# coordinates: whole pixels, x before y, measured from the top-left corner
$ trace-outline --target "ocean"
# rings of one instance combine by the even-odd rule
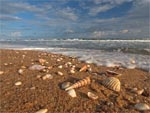
[[[150,72],[150,40],[95,40],[75,39],[55,39],[47,40],[41,39],[39,40],[0,40],[0,48],[10,49],[25,50],[39,50],[46,51],[54,53],[58,53],[69,56],[76,57],[80,60],[89,63],[95,63],[95,64],[109,67],[120,66],[131,69],[137,68]]]

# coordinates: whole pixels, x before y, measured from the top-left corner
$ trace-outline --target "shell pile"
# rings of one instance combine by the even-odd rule
[[[108,88],[114,91],[119,92],[120,90],[121,84],[119,80],[120,79],[118,79],[114,77],[109,77],[105,79],[102,81],[102,83],[103,85]]]
[[[91,83],[91,81],[89,77],[86,77],[86,78],[79,81],[69,87],[65,89],[66,91],[71,89],[78,88],[82,86],[83,86],[87,85]]]

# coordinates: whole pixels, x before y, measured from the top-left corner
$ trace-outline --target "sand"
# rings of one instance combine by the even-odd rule
[[[127,69],[120,67],[109,67],[98,66],[95,64],[87,64],[78,60],[79,59],[66,56],[59,54],[55,54],[39,51],[15,50],[9,50],[1,49],[0,52],[0,112],[3,113],[15,112],[28,113],[34,113],[39,110],[43,109],[47,109],[48,113],[66,113],[70,112],[85,113],[93,113],[97,112],[104,113],[111,113],[115,112],[122,113],[137,113],[142,112],[133,107],[138,103],[144,103],[150,106],[150,73],[144,71],[139,69]],[[67,92],[61,88],[62,83],[67,82],[75,83],[80,80],[86,77],[90,77],[91,81],[91,84],[75,89],[77,97],[73,98],[69,96]],[[121,88],[120,92],[116,92],[102,85],[102,81],[111,76],[118,78],[121,84]],[[42,65],[47,68],[40,70],[30,70],[29,68],[35,64]],[[123,75],[120,76],[108,75],[106,72],[108,70],[112,70]],[[87,95],[88,92],[91,92],[98,96],[98,99],[94,100],[90,99]],[[81,72],[79,71],[81,67],[86,65],[90,65],[90,68],[88,70]],[[53,78],[47,79],[42,79],[47,74],[51,74]],[[70,71],[73,65],[75,66],[75,73],[71,73]],[[62,72],[64,74],[59,76],[58,71]],[[137,92],[143,90],[142,94],[137,94]],[[15,86],[16,82],[20,82],[20,85],[16,85]],[[150,111],[141,111],[146,113],[150,112]],[[39,59],[43,59],[40,64]]]

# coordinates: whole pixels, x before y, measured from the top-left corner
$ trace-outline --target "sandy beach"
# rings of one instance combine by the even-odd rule
[[[15,50],[9,50],[1,49],[0,52],[0,112],[3,113],[17,112],[26,113],[34,113],[40,110],[44,110],[40,113],[66,113],[70,112],[85,113],[93,113],[97,112],[104,113],[137,113],[142,112],[146,113],[150,112],[150,111],[146,110],[140,110],[140,107],[136,107],[136,105],[141,103],[145,105],[150,106],[150,73],[139,69],[126,69],[122,67],[110,67],[98,66],[95,64],[89,64],[80,61],[76,58],[66,56],[59,54],[54,54],[46,52],[39,51]],[[61,88],[62,84],[69,81],[71,85],[87,77],[90,77],[91,83],[81,87],[75,89],[76,97],[71,97],[65,90]],[[113,77],[120,81],[120,90],[116,91],[106,86],[104,86],[103,81],[111,77]],[[95,99],[90,98],[86,93],[91,92],[99,97]],[[88,66],[83,71],[79,71],[83,66]],[[115,72],[118,74],[113,74],[110,72]]]

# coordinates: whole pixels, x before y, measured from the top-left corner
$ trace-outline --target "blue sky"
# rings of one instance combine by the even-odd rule
[[[0,23],[1,27],[0,38],[24,38],[22,39],[31,38],[89,38],[97,38],[101,39],[106,38],[120,38],[124,39],[129,38],[127,39],[134,38],[149,38],[149,10],[150,0],[0,0]]]

